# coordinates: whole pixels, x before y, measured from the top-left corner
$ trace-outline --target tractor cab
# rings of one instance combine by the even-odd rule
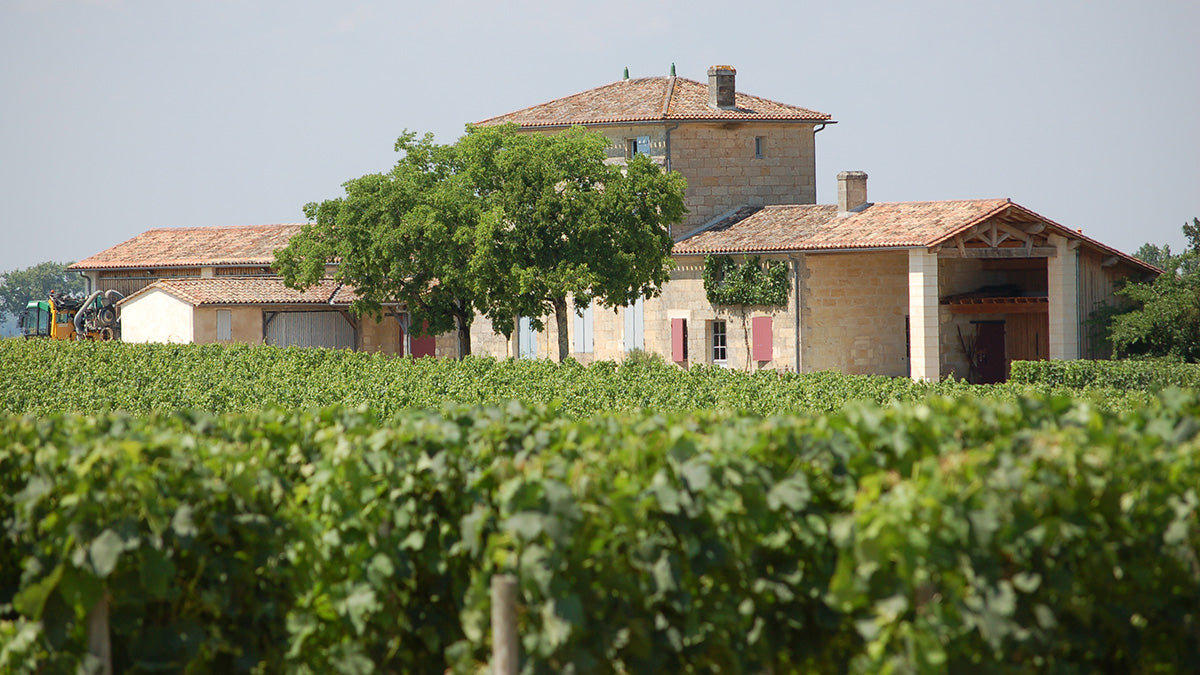
[[[81,298],[68,295],[60,295],[51,290],[48,300],[32,301],[28,302],[20,322],[22,334],[27,338],[48,337],[58,340],[71,340],[76,338],[75,315],[83,308],[84,302]]]
[[[29,301],[20,319],[21,334],[26,338],[41,337],[51,337],[51,327],[53,323],[53,314],[50,303],[46,301]]]

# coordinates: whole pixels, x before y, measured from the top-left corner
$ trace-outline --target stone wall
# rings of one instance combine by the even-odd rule
[[[708,301],[702,279],[704,260],[703,256],[677,257],[677,266],[661,296],[647,301],[645,311],[646,324],[645,333],[647,350],[662,354],[666,360],[671,361],[671,319],[686,319],[688,339],[688,361],[681,364],[684,368],[696,363],[713,364],[712,326],[714,321],[724,321],[726,325],[727,368],[741,370],[764,370],[795,371],[796,321],[790,280],[788,302],[782,307],[753,306],[744,308],[733,306],[714,306]],[[751,328],[754,317],[772,317],[772,360],[754,361],[751,346],[753,338]],[[762,260],[779,260],[790,266],[792,262],[782,256],[761,256]],[[739,262],[745,258],[737,256]]]
[[[684,198],[688,214],[673,233],[677,237],[692,232],[716,217],[742,205],[801,204],[816,204],[815,151],[814,126],[810,123],[682,123],[671,130],[668,155],[668,126],[661,123],[594,127],[611,141],[606,153],[611,163],[625,162],[628,140],[644,136],[650,139],[650,157],[660,165],[667,166],[683,175],[689,183]],[[762,158],[756,157],[756,138],[761,138]]]
[[[401,353],[400,336],[400,327],[395,317],[389,313],[385,313],[379,321],[369,316],[363,316],[359,321],[359,349],[368,352],[395,355]]]
[[[684,203],[690,213],[675,235],[690,233],[711,220],[741,205],[816,204],[815,153],[813,126],[809,124],[758,124],[744,123],[723,125],[695,123],[682,125],[672,132],[670,166],[689,180]],[[755,156],[755,137],[762,137],[762,159]]]
[[[877,374],[906,377],[909,369],[905,320],[908,313],[908,257],[906,251],[882,252],[809,254],[804,257],[808,273],[803,280],[802,299],[802,362],[804,371],[836,370],[853,374]]]

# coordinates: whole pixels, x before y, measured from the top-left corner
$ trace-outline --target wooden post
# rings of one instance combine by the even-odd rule
[[[518,675],[519,650],[516,609],[517,593],[517,579],[512,575],[497,575],[492,576],[491,585],[492,607],[492,674],[497,675]]]
[[[113,675],[113,671],[109,619],[109,602],[106,594],[92,607],[87,616],[87,637],[89,654],[99,660],[101,668],[100,673],[104,675]]]

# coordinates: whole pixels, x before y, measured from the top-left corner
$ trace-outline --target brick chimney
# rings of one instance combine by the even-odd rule
[[[713,65],[708,70],[709,107],[719,109],[730,109],[735,108],[735,80],[736,70],[730,65]]]
[[[860,171],[844,171],[837,174],[838,188],[838,216],[844,216],[859,210],[868,205],[867,200],[867,173]]]

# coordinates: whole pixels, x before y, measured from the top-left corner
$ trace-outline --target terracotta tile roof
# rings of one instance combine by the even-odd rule
[[[293,305],[297,304],[346,306],[355,299],[353,289],[332,280],[326,280],[304,291],[300,291],[286,287],[280,277],[212,277],[199,278],[161,279],[122,300],[121,305],[154,290],[163,291],[195,306],[206,305]]]
[[[290,237],[298,233],[304,225],[298,224],[250,226],[166,228],[152,229],[70,266],[74,270],[179,267],[223,265],[269,265],[274,263],[274,251],[286,245]]]
[[[482,121],[478,125],[514,123],[524,127],[563,126],[631,122],[693,120],[743,121],[768,120],[831,122],[831,115],[737,92],[734,109],[713,109],[708,106],[709,97],[707,84],[679,77],[649,77],[624,80]]]
[[[838,218],[836,205],[782,205],[759,207],[744,207],[712,226],[675,244],[675,254],[725,253],[760,251],[803,251],[828,249],[930,246],[943,238],[980,221],[1010,205],[1006,199],[876,203],[859,212]]]
[[[1043,223],[1049,230],[1079,241],[1107,255],[1114,255],[1127,263],[1151,273],[1161,273],[1156,268],[1084,235],[1079,231],[1067,228],[1007,199],[983,199],[915,202],[875,203],[860,211],[838,218],[836,205],[782,205],[740,208],[702,230],[675,243],[673,255],[790,252],[879,248],[912,248],[936,246],[977,225],[1004,212],[1021,220]]]

